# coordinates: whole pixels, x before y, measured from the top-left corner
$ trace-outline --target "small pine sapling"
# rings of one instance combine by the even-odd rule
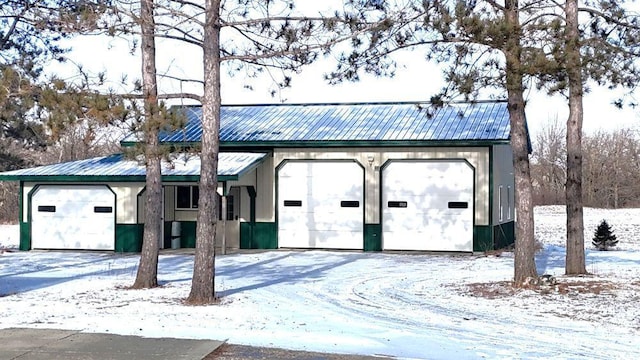
[[[592,240],[592,244],[600,251],[605,251],[612,247],[616,246],[618,242],[616,235],[614,235],[611,227],[606,220],[602,220],[595,231],[594,236]]]

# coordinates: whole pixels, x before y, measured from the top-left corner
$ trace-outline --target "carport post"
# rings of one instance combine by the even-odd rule
[[[223,194],[221,198],[221,213],[222,213],[220,218],[222,219],[222,236],[221,253],[222,255],[226,255],[226,234],[227,200],[227,190],[226,183],[227,182],[223,183]]]

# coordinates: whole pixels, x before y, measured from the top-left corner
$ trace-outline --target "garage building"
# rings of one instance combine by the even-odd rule
[[[504,102],[455,103],[438,108],[422,103],[230,105],[221,108],[219,184],[221,223],[217,236],[220,247],[252,249],[299,248],[303,249],[400,250],[467,252],[490,250],[514,243],[514,183],[507,108]],[[72,249],[140,251],[144,214],[144,168],[140,162],[116,155],[0,173],[0,180],[20,181],[21,249]],[[172,161],[163,164],[164,240],[160,247],[169,247],[177,237],[181,247],[195,247],[195,222],[198,204],[199,156],[177,151]],[[186,151],[201,141],[200,107],[182,107],[187,122],[182,130],[161,135],[161,142]],[[122,141],[123,146],[133,146],[139,141],[133,133]]]

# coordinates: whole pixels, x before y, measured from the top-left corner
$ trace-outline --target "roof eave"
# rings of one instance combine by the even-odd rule
[[[144,175],[118,175],[114,176],[104,175],[0,175],[0,181],[21,181],[46,183],[65,182],[101,183],[110,182],[140,183],[147,181]],[[198,182],[201,175],[163,175],[161,178],[163,182]],[[218,182],[231,181],[237,181],[241,175],[218,175]]]

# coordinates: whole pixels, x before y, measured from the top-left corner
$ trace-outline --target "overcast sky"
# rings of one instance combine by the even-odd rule
[[[435,64],[424,61],[422,52],[418,50],[404,53],[396,58],[399,66],[395,78],[379,78],[365,74],[359,82],[330,86],[323,79],[323,74],[332,70],[332,61],[320,61],[304,69],[301,73],[294,76],[291,88],[285,89],[272,96],[270,91],[275,88],[269,76],[248,80],[241,74],[231,77],[223,71],[222,78],[222,98],[224,104],[293,103],[315,103],[399,101],[425,101],[440,90],[443,84],[440,70]],[[131,54],[128,44],[123,40],[92,36],[74,39],[69,45],[73,49],[67,57],[91,72],[106,71],[112,87],[119,88],[118,81],[123,74],[128,74],[129,80],[140,78],[140,62],[138,53]],[[596,88],[584,98],[584,130],[590,133],[600,129],[609,130],[625,127],[640,129],[640,117],[637,110],[629,109],[619,110],[611,104],[616,95],[606,89]],[[160,40],[157,53],[159,73],[168,73],[174,76],[182,76],[202,79],[201,51],[190,46],[172,43],[168,46]],[[566,122],[568,112],[566,100],[558,96],[551,97],[529,89],[525,94],[528,102],[527,111],[529,126],[534,136],[543,125],[556,118],[562,123]],[[161,92],[198,91],[185,85],[182,89],[174,83],[161,81]],[[65,77],[74,72],[70,65],[51,64],[49,70]],[[245,84],[252,84],[253,90],[246,89]],[[117,91],[125,91],[121,86]]]

